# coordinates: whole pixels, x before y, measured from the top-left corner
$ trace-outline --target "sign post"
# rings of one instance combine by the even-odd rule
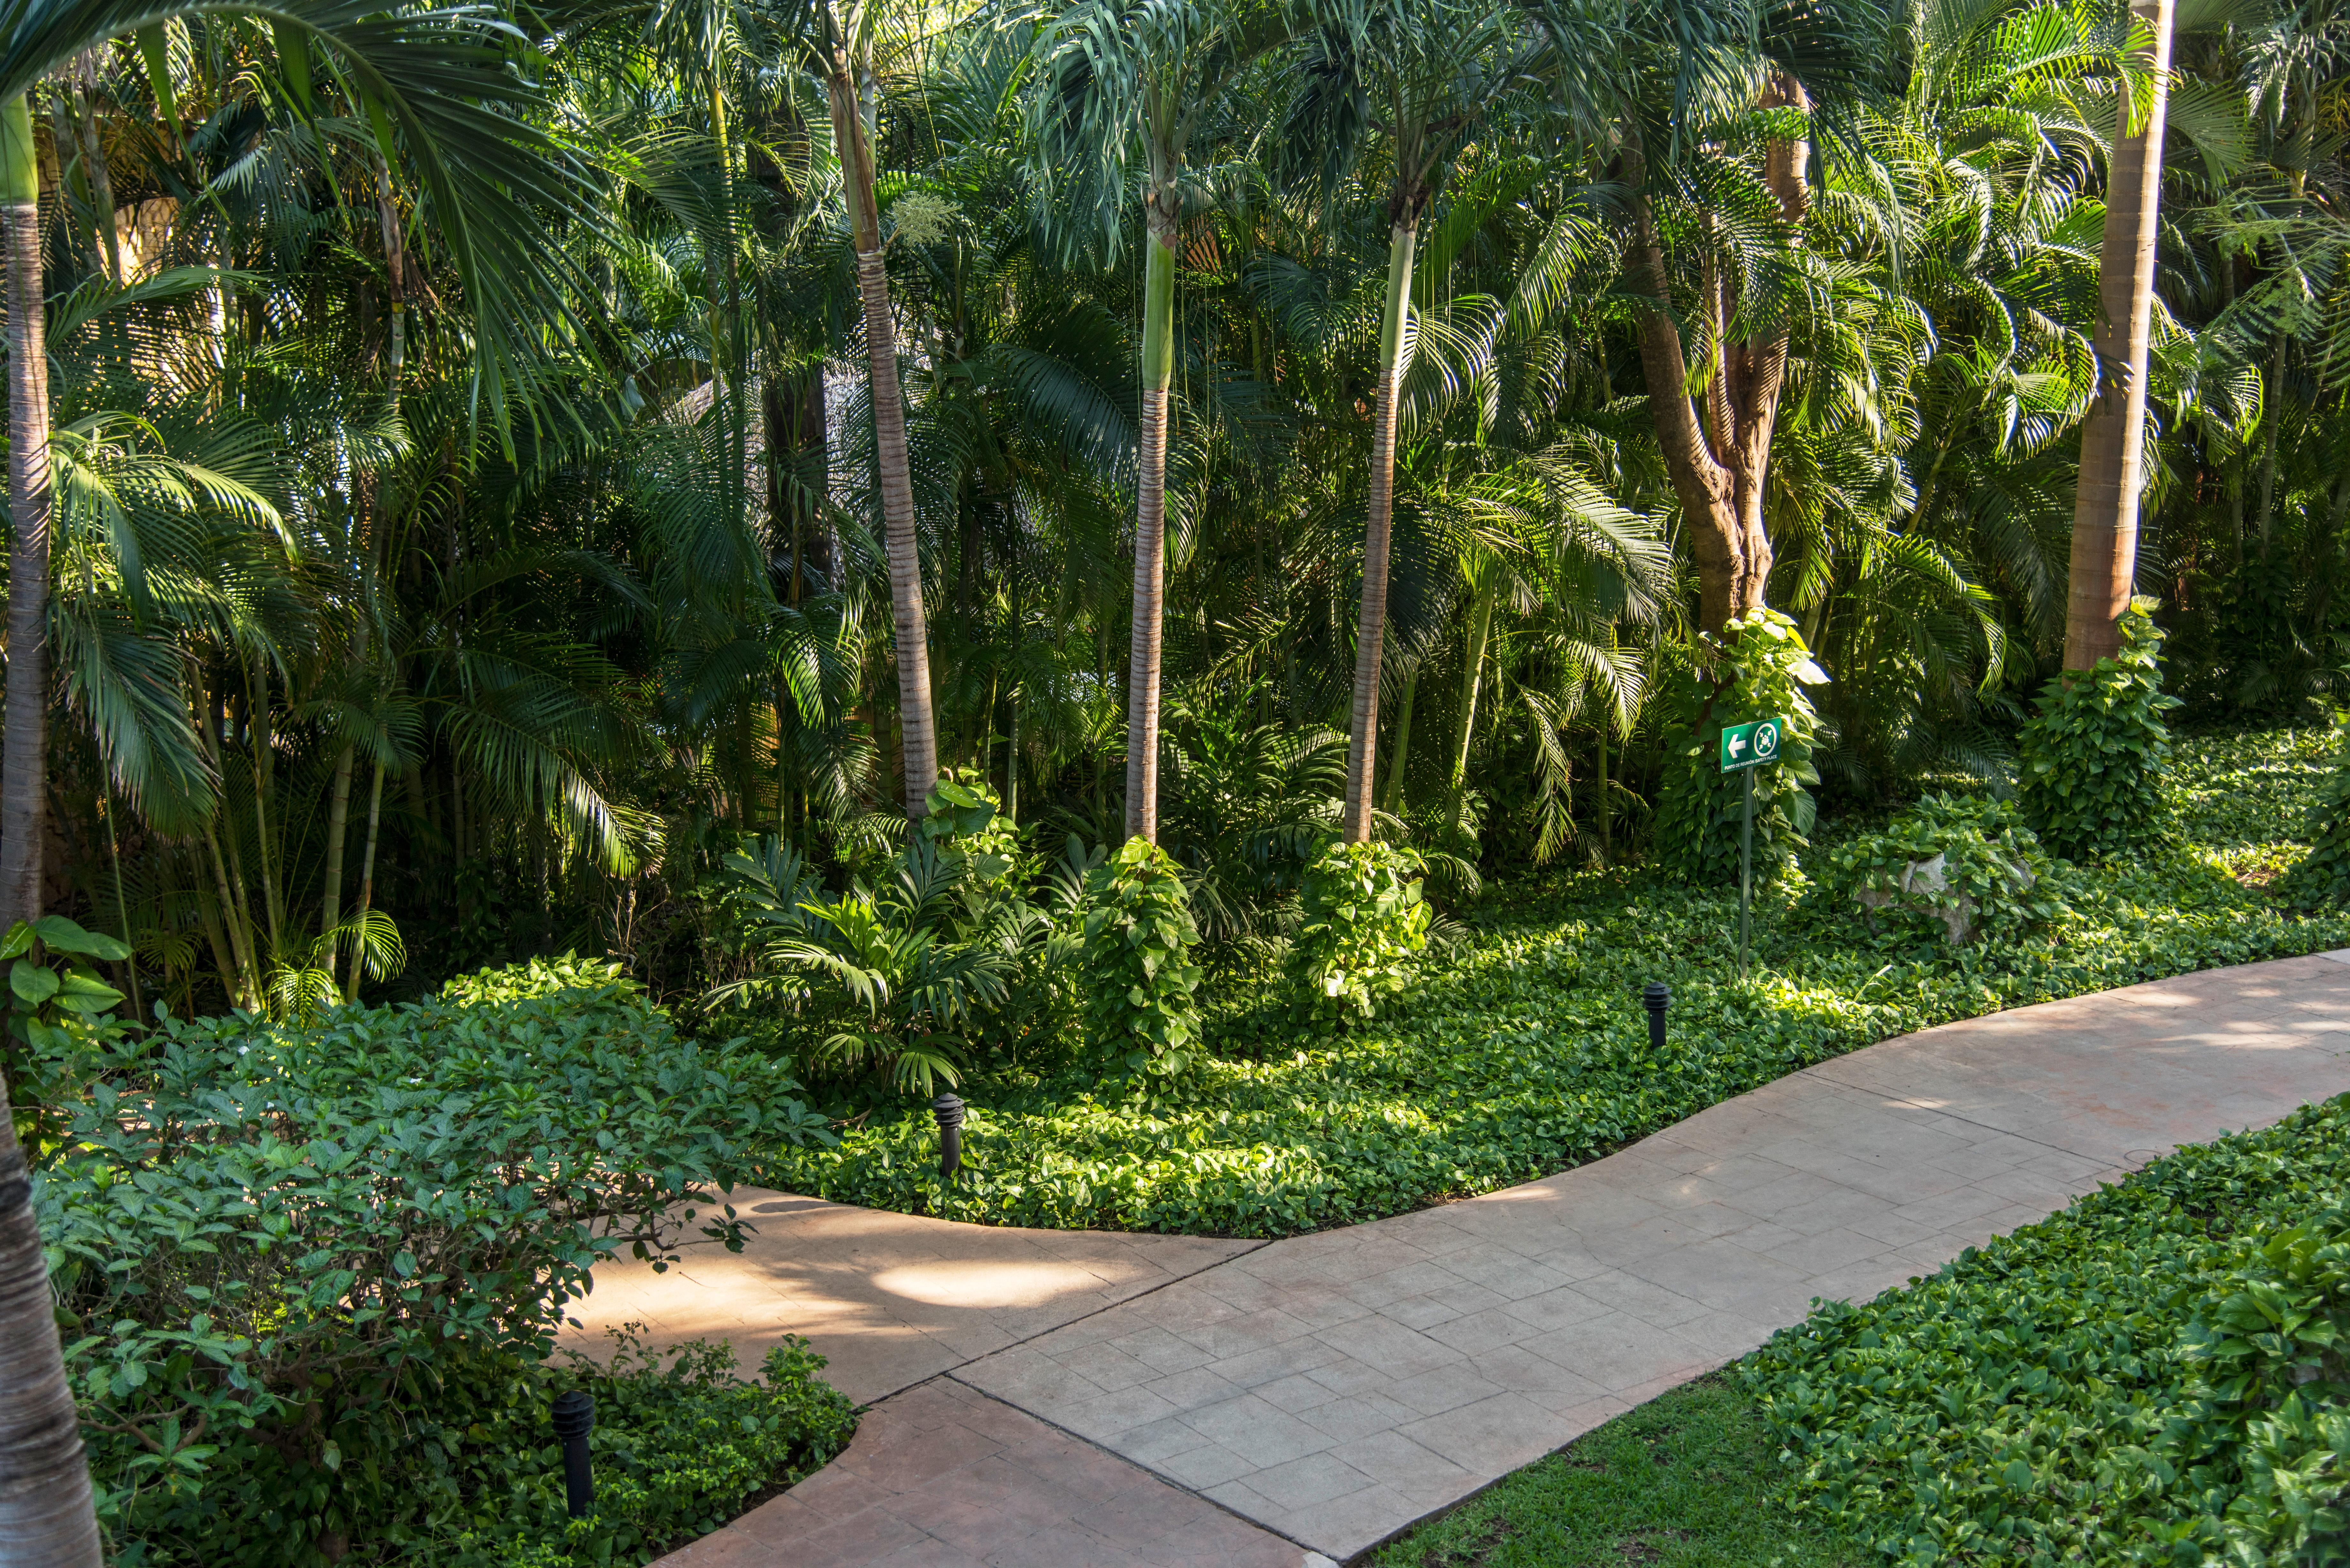
[[[1736,772],[1742,775],[1742,865],[1739,925],[1739,969],[1742,981],[1747,973],[1750,936],[1753,809],[1752,779],[1754,768],[1776,761],[1784,722],[1775,716],[1726,728],[1721,732],[1721,768],[1723,773]]]

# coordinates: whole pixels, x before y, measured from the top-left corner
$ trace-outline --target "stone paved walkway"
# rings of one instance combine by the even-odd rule
[[[847,1308],[816,1340],[828,1354],[879,1325],[884,1350],[851,1349],[852,1391],[925,1382],[877,1406],[847,1454],[826,1471],[668,1562],[673,1568],[816,1568],[820,1565],[1280,1565],[1347,1560],[1636,1404],[1744,1353],[1824,1298],[1866,1299],[2188,1142],[2273,1120],[2302,1104],[2350,1089],[2350,951],[2203,973],[1995,1015],[1887,1042],[1782,1079],[1586,1168],[1461,1203],[1263,1246],[985,1230],[874,1215],[876,1241],[826,1288]],[[1118,1268],[1018,1308],[939,1306],[934,1291],[894,1289],[893,1233],[945,1260]],[[751,1271],[716,1288],[720,1303],[671,1306],[679,1288],[637,1282],[638,1299],[663,1327],[727,1318],[748,1338],[800,1326],[808,1286]],[[931,1312],[989,1314],[983,1332],[924,1327]],[[962,1344],[984,1353],[932,1376]]]

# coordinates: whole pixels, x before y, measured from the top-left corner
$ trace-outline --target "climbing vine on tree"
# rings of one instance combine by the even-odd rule
[[[1723,886],[1739,877],[1743,782],[1719,768],[1719,731],[1756,719],[1776,717],[1783,721],[1778,762],[1753,770],[1755,875],[1767,878],[1805,845],[1816,811],[1810,787],[1819,783],[1813,758],[1821,722],[1804,689],[1828,680],[1790,618],[1764,606],[1733,620],[1721,638],[1700,633],[1698,662],[1667,694],[1665,772],[1656,825],[1655,855],[1660,865],[1694,883]]]

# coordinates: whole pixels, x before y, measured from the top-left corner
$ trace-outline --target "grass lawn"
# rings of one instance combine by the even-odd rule
[[[1376,1553],[1375,1568],[1853,1568],[1876,1560],[1866,1550],[1797,1518],[1778,1500],[1787,1475],[1753,1399],[1729,1380],[1714,1376],[1678,1389],[1604,1425],[1561,1452],[1513,1474],[1481,1496]]]
[[[1775,888],[1759,900],[1753,977],[1736,978],[1735,891],[1688,888],[1640,869],[1554,875],[1492,888],[1401,1005],[1353,1033],[1298,1027],[1273,983],[1225,978],[1211,1001],[1213,1059],[1193,1075],[1134,1090],[1084,1066],[1036,1076],[970,1079],[963,1175],[951,1189],[935,1179],[935,1128],[922,1106],[873,1115],[832,1149],[785,1153],[765,1174],[771,1183],[846,1202],[993,1223],[1274,1236],[1355,1222],[1535,1179],[1587,1161],[1786,1073],[1885,1038],[1960,1018],[2211,967],[2350,946],[2350,916],[2303,917],[2278,907],[2266,885],[2304,848],[2293,837],[2336,750],[2328,731],[2180,740],[2167,786],[2177,826],[2173,840],[2122,865],[2063,871],[2057,880],[2074,911],[2040,933],[1957,949],[1912,936],[1878,935],[1800,886]],[[1661,1057],[1650,1053],[1638,992],[1651,979],[1673,987],[1672,1039]],[[1873,825],[1849,820],[1824,826],[1821,842]]]

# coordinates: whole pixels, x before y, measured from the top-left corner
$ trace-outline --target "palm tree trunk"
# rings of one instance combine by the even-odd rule
[[[2263,388],[2265,423],[2256,524],[2256,530],[2264,560],[2271,550],[2279,440],[2284,410],[2282,390],[2287,339],[2280,333],[2274,345]]]
[[[1155,201],[1149,210],[1141,368],[1139,463],[1128,691],[1126,827],[1128,836],[1155,842],[1165,575],[1164,468],[1169,436],[1174,250],[1177,237],[1171,219],[1162,222]]]
[[[109,278],[119,286],[123,280],[110,174],[98,121],[89,106],[89,91],[95,88],[94,51],[78,58],[71,75],[71,95],[84,167],[89,185],[99,253]]]
[[[1490,583],[1478,588],[1468,634],[1467,659],[1463,674],[1462,695],[1458,738],[1450,780],[1453,815],[1457,823],[1465,786],[1467,767],[1473,739],[1473,727],[1489,636],[1494,594]]]
[[[2114,368],[2085,421],[2070,557],[2068,612],[2063,669],[2084,672],[2119,650],[2118,621],[2132,593],[2138,529],[2147,358],[2165,116],[2165,80],[2169,67],[2172,0],[2134,0],[2132,13],[2152,29],[2152,47],[2137,63],[2154,72],[2151,105],[2142,123],[2120,129],[2112,155],[2100,268],[2102,317],[2094,339],[2099,364]]]
[[[1016,687],[1009,700],[1007,754],[1005,769],[1005,813],[1007,823],[1016,828],[1018,822],[1020,770],[1020,709],[1019,693]]]
[[[101,1568],[101,1547],[75,1402],[66,1375],[42,1241],[32,1202],[28,1170],[11,1116],[0,1115],[0,1534],[11,1568]],[[0,1108],[8,1104],[5,1080],[0,1080]]]
[[[0,207],[5,207],[9,363],[9,504],[13,522],[8,598],[5,739],[0,739],[0,928],[40,915],[43,902],[43,846],[47,804],[47,624],[51,493],[48,394],[43,327],[44,292],[38,217],[38,172],[28,104],[21,95],[0,106]]]
[[[356,920],[362,923],[371,909],[374,868],[379,837],[381,802],[386,774],[385,764],[380,760],[375,763],[369,799],[367,831],[361,865],[361,881],[354,915]],[[355,939],[351,947],[348,981],[345,987],[345,1001],[356,1002],[362,971],[362,943]]]
[[[1345,810],[1345,837],[1350,842],[1368,842],[1374,828],[1374,783],[1379,680],[1381,676],[1389,562],[1395,451],[1403,338],[1407,324],[1416,239],[1416,216],[1406,214],[1392,224],[1387,300],[1383,317],[1379,372],[1373,415],[1372,447]]]
[[[937,751],[917,533],[892,317],[879,231],[873,164],[848,59],[836,49],[828,78],[831,115],[843,167],[866,328],[870,394],[890,583],[899,691],[903,773],[908,816],[921,818],[937,776]]]

